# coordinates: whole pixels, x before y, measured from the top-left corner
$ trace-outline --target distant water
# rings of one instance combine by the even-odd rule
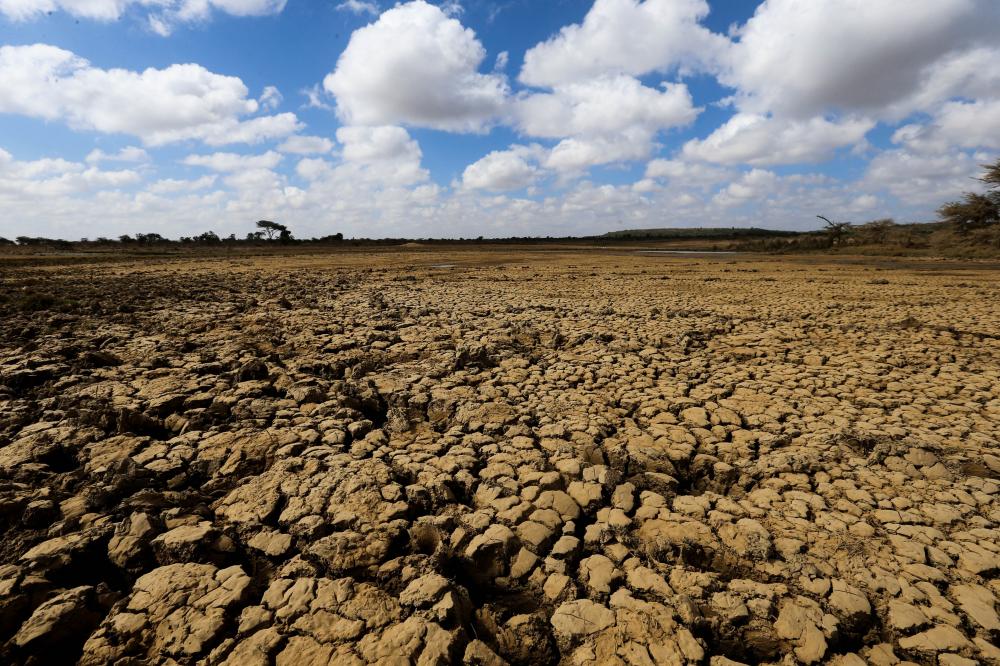
[[[738,252],[734,251],[702,250],[637,250],[633,253],[640,254],[677,254],[681,255],[692,254],[738,254]]]

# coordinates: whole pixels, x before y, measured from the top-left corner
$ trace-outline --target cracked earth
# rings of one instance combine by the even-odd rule
[[[455,250],[161,261],[0,269],[0,498],[0,661],[15,664],[712,664],[1000,664],[1000,444],[1000,270],[935,262],[827,263],[811,260]]]

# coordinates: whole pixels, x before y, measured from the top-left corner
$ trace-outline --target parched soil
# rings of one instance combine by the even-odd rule
[[[909,263],[651,255],[609,251],[537,252],[466,249],[0,267],[0,662],[14,664],[713,664],[1000,664],[1000,272],[991,267]]]

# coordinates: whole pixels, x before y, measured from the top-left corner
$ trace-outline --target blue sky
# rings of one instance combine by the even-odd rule
[[[598,0],[415,2],[268,0],[0,0],[0,236],[47,235],[74,238],[154,231],[173,237],[206,231],[243,234],[261,217],[285,221],[300,236],[484,236],[588,234],[624,227],[709,226],[816,227],[816,213],[857,222],[889,216],[905,221],[932,219],[935,207],[971,188],[980,163],[995,158],[1000,145],[1000,8],[993,0],[832,0],[820,4],[804,0]]]

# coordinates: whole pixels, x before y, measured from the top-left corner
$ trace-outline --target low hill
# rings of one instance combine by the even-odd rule
[[[774,230],[752,227],[747,228],[727,227],[697,227],[695,228],[665,228],[631,229],[612,231],[596,237],[599,238],[621,240],[646,240],[701,239],[720,240],[750,238],[783,237],[797,236],[801,232],[778,230]]]

